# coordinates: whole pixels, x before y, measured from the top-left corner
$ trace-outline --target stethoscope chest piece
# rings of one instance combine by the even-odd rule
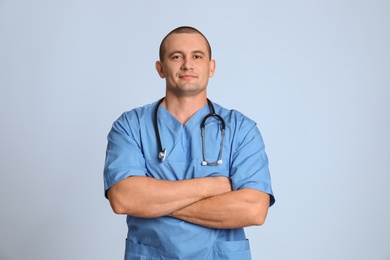
[[[160,162],[164,162],[165,158],[166,158],[166,154],[167,150],[164,148],[163,150],[159,152],[159,156]]]

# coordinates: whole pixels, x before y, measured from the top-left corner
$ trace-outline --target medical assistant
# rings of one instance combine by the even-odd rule
[[[226,109],[214,103],[215,112],[224,119],[226,126],[222,157],[223,164],[202,166],[203,157],[202,150],[201,123],[204,117],[211,112],[208,105],[204,106],[183,125],[162,106],[158,107],[157,120],[163,148],[167,148],[167,154],[164,162],[160,161],[158,155],[159,151],[153,121],[154,113],[157,103],[157,102],[124,113],[113,125],[108,137],[108,142],[104,172],[104,182],[106,191],[114,184],[130,176],[146,176],[166,180],[180,180],[212,176],[225,176],[231,179],[233,191],[244,188],[251,188],[270,194],[270,207],[275,201],[272,191],[267,156],[265,152],[263,140],[255,122],[246,117],[238,111]],[[236,259],[244,260],[251,259],[249,243],[242,228],[234,229],[215,229],[201,226],[170,217],[148,218],[127,217],[128,233],[126,243],[125,260],[142,259],[156,260],[161,259],[174,259],[199,260]],[[221,135],[220,121],[212,117],[207,120],[205,127],[205,144],[207,161],[217,161],[220,149]]]

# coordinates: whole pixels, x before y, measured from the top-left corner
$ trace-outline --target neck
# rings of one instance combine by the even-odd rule
[[[163,101],[161,105],[167,109],[176,119],[184,125],[196,112],[202,108],[207,104],[207,100],[206,96],[198,97],[182,97],[178,98],[174,97],[174,98],[167,95]]]

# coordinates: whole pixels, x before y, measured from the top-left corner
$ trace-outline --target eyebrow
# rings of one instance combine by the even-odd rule
[[[206,55],[204,51],[198,50],[194,51],[193,50],[192,54],[201,54],[205,56]]]

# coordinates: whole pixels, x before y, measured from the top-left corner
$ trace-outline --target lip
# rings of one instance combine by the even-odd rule
[[[184,79],[192,79],[197,78],[197,76],[190,74],[183,74],[185,75],[180,75],[179,78]]]

